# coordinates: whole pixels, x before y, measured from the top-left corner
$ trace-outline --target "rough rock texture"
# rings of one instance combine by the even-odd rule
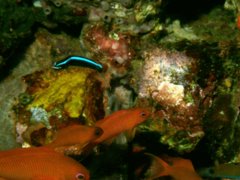
[[[204,114],[198,109],[201,105],[201,101],[204,97],[200,95],[201,89],[197,83],[195,78],[198,72],[198,60],[190,57],[183,53],[175,51],[169,51],[157,48],[155,49],[150,49],[143,54],[144,60],[143,69],[138,82],[139,86],[138,95],[139,100],[144,99],[153,100],[156,113],[153,122],[149,127],[150,131],[157,131],[162,135],[160,142],[167,144],[172,148],[180,152],[189,151],[193,150],[197,143],[202,137],[204,133],[201,127],[201,120]],[[164,121],[166,122],[165,127],[164,126]]]
[[[15,104],[19,94],[25,92],[26,84],[22,81],[22,77],[27,74],[35,72],[37,70],[51,66],[51,59],[46,57],[46,49],[41,44],[40,39],[37,39],[28,49],[26,54],[23,59],[21,63],[19,64],[12,70],[10,75],[0,83],[1,94],[0,101],[0,107],[1,124],[5,124],[0,129],[1,134],[0,149],[8,149],[17,146],[16,141],[15,129],[15,125],[14,125],[17,120],[17,118],[14,114],[12,109],[14,104]]]

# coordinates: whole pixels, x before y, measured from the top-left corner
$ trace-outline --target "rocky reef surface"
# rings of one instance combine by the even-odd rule
[[[0,90],[1,94],[0,101],[0,149],[8,149],[20,146],[40,146],[51,142],[53,134],[63,127],[74,124],[94,125],[96,121],[118,110],[139,107],[146,107],[151,109],[152,115],[148,121],[135,128],[134,132],[117,137],[112,146],[108,150],[104,149],[96,150],[96,154],[100,153],[96,163],[91,160],[86,163],[94,173],[100,171],[96,168],[106,157],[106,166],[111,166],[111,158],[115,151],[125,157],[127,148],[136,144],[140,145],[149,151],[191,157],[193,161],[199,156],[210,164],[230,162],[239,162],[240,143],[238,139],[240,129],[239,100],[240,86],[240,40],[239,5],[238,1],[230,0],[216,2],[198,1],[194,4],[188,1],[161,0],[147,1],[116,0],[112,1],[34,0],[20,0],[14,1],[8,0],[0,3],[0,66],[1,72]],[[104,66],[101,72],[81,65],[70,65],[66,68],[58,70],[52,68],[54,62],[76,55],[86,57]],[[101,174],[95,178],[114,177],[126,179],[126,161],[122,158],[115,174]],[[114,161],[120,161],[118,155]]]

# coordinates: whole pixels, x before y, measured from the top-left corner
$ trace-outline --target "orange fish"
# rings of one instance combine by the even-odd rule
[[[5,151],[0,152],[0,178],[4,179],[8,179],[35,180],[75,180],[79,179],[84,180],[88,180],[90,179],[88,170],[78,162],[60,153],[55,152],[52,148],[42,147],[38,148],[35,147],[31,148],[21,148]]]
[[[180,158],[178,158],[168,157],[169,164],[157,156],[154,155],[149,153],[145,153],[145,155],[149,156],[152,160],[150,167],[145,174],[146,178],[147,176],[146,180],[151,180],[164,176],[170,176],[175,180],[201,180],[201,177],[196,173],[194,169],[191,161],[186,159]]]
[[[101,120],[97,121],[95,125],[103,130],[103,134],[100,137],[92,142],[97,144],[100,143],[117,135],[125,131],[130,130],[139,124],[143,122],[150,116],[150,112],[147,109],[143,108],[133,108],[135,109],[121,110],[117,111]]]
[[[54,148],[57,152],[62,152],[66,154],[80,154],[84,147],[89,143],[99,137],[103,134],[103,130],[102,129],[98,127],[94,127],[79,125],[72,125],[61,129],[57,132],[54,139],[51,143],[46,145],[46,146]]]

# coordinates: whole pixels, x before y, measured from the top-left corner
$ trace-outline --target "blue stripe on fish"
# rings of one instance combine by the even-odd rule
[[[54,69],[62,69],[70,65],[80,66],[87,67],[98,70],[98,71],[102,71],[103,70],[103,66],[100,64],[90,59],[80,56],[70,56],[62,60],[55,62],[53,66]]]

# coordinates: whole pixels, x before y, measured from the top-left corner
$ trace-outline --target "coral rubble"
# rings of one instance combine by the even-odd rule
[[[199,110],[200,102],[203,97],[199,96],[202,90],[198,85],[195,78],[198,71],[197,68],[198,60],[187,56],[183,53],[154,48],[145,52],[143,57],[145,62],[143,66],[143,72],[140,77],[138,94],[140,99],[152,99],[155,103],[156,111],[160,111],[156,114],[157,121],[167,121],[167,126],[168,130],[164,129],[164,127],[159,127],[156,122],[155,125],[151,125],[150,129],[162,133],[161,142],[166,144],[180,152],[191,151],[195,146],[204,134],[204,133],[201,127],[201,122],[202,114]],[[179,141],[179,133],[180,133],[183,139]]]

